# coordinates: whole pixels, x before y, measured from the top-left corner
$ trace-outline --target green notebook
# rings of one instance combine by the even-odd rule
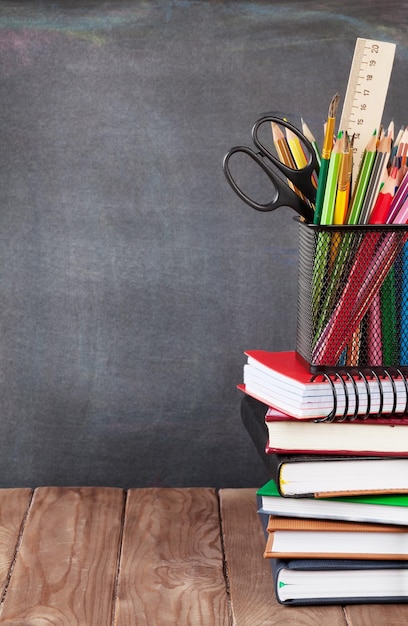
[[[408,494],[360,495],[356,496],[329,498],[290,498],[281,496],[274,481],[270,480],[257,491],[258,513],[263,514],[269,514],[294,517],[323,518],[389,524],[408,525]]]

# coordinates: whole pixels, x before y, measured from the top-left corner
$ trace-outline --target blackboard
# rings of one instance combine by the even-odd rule
[[[397,52],[383,120],[406,125],[407,29],[406,3],[371,1],[354,2],[193,0],[155,1],[65,1],[58,2],[0,1],[0,188],[0,386],[1,408],[0,485],[95,484],[126,486],[184,485],[239,486],[258,485],[265,477],[263,466],[242,425],[239,413],[243,353],[247,348],[294,349],[296,329],[297,266],[297,225],[289,209],[267,214],[256,213],[239,200],[227,185],[222,172],[222,157],[232,145],[249,142],[251,126],[260,114],[274,109],[302,115],[318,136],[333,93],[344,93],[357,36],[396,42]]]

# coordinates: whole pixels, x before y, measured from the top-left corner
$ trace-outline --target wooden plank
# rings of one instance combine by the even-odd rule
[[[46,487],[35,490],[10,582],[1,612],[0,623],[13,624],[52,624],[56,626],[112,626],[113,604],[124,504],[124,493],[121,489],[105,488],[69,488]]]
[[[347,622],[348,626],[406,626],[408,623],[408,604],[374,604],[372,605],[348,605],[345,610],[348,621]]]
[[[125,517],[123,542],[119,576],[115,624],[119,626],[150,625],[154,624],[207,626],[228,624],[228,607],[223,565],[217,496],[213,489],[200,488],[194,489],[156,489],[132,489],[128,493]]]
[[[265,541],[261,524],[256,511],[256,489],[221,489],[220,497],[222,529],[233,619],[234,626],[276,626],[309,625],[318,626],[345,626],[346,622],[342,608],[337,606],[329,607],[286,607],[279,604],[275,599],[270,565],[263,557]]]
[[[32,490],[28,488],[20,489],[0,489],[0,599],[3,599],[8,583],[24,521],[32,495]]]

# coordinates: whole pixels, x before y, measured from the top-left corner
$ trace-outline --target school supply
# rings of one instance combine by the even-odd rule
[[[235,193],[247,204],[258,211],[272,211],[280,207],[290,207],[308,221],[313,220],[313,206],[316,195],[316,188],[313,183],[313,173],[319,170],[315,150],[307,138],[294,126],[285,120],[277,117],[267,115],[257,120],[252,129],[252,138],[257,151],[245,146],[237,146],[231,149],[224,157],[223,166],[224,173],[228,182]],[[268,203],[262,203],[252,198],[242,190],[233,173],[233,161],[238,155],[249,157],[266,175],[272,184],[270,189],[271,199]],[[283,151],[287,141],[285,137],[279,137],[275,142],[280,142],[277,157],[273,152],[271,125],[275,125],[291,132],[300,142],[299,150],[305,157],[306,164],[302,160],[302,167],[298,169],[295,160],[291,160],[290,151]],[[271,140],[269,147],[261,136],[261,130],[267,126]],[[272,167],[272,165],[282,174],[286,177],[291,185],[284,181]]]
[[[309,141],[313,147],[316,155],[317,161],[320,169],[321,160],[321,156],[319,147],[316,140],[307,123],[302,119],[301,120],[302,130],[303,134]]]
[[[392,43],[362,38],[357,38],[348,80],[344,102],[339,124],[340,129],[354,137],[354,153],[353,178],[356,182],[365,148],[374,130],[379,131],[389,85],[395,55],[396,45]]]
[[[408,562],[399,560],[322,559],[270,559],[276,597],[279,603],[289,606],[316,605],[399,603],[406,602],[408,595]]]
[[[327,498],[319,498],[305,497],[301,498],[289,497],[282,497],[274,481],[270,480],[257,491],[257,511],[264,521],[269,515],[306,518],[346,520],[360,522],[401,525],[408,526],[408,495],[402,494],[397,494],[350,496]]]
[[[332,520],[323,520],[304,518],[290,518],[274,516],[270,516],[267,528],[268,537],[264,554],[264,558],[282,558],[286,559],[301,558],[329,558],[334,559],[389,560],[397,559],[408,560],[408,526],[396,526]]]
[[[274,482],[281,496],[298,498],[313,497],[328,497],[344,495],[353,495],[387,493],[393,493],[399,488],[398,493],[404,493],[408,491],[407,457],[381,456],[364,455],[360,453],[343,455],[334,453],[304,454],[293,453],[289,450],[277,452],[272,450],[273,441],[269,437],[268,429],[265,419],[269,407],[249,396],[245,395],[241,403],[241,419],[255,447],[267,470],[269,476]],[[366,425],[367,432],[372,426]]]
[[[319,225],[321,218],[326,188],[328,172],[333,145],[333,138],[337,111],[339,104],[340,96],[336,93],[330,102],[327,119],[323,146],[321,156],[320,170],[318,180],[318,184],[316,198],[316,203],[314,217],[314,223]]]
[[[270,475],[275,481],[280,493],[284,497],[309,497],[322,498],[352,495],[377,494],[383,493],[392,494],[408,494],[408,477],[400,472],[407,472],[407,459],[396,459],[384,456],[383,460],[367,457],[346,457],[333,454],[320,454],[318,459],[308,455],[299,455],[288,452],[279,454],[273,453],[266,447],[266,454],[269,459]]]
[[[272,479],[257,492],[258,511],[268,538],[264,555],[271,562],[277,600],[283,604],[324,604],[386,602],[407,602],[408,577],[408,477],[408,244],[408,134],[402,127],[394,141],[394,122],[383,128],[381,121],[395,53],[395,44],[359,38],[356,43],[341,119],[335,130],[340,97],[337,93],[330,102],[321,152],[307,124],[301,119],[303,133],[273,117],[259,119],[252,130],[257,153],[247,147],[235,147],[224,157],[224,173],[235,194],[260,212],[288,205],[299,214],[298,324],[295,352],[247,351],[243,374],[241,418]],[[254,191],[246,194],[230,168],[231,157],[247,156],[273,185],[272,202],[254,201]],[[278,159],[274,161],[257,132],[270,122],[270,137]],[[248,179],[256,188],[257,172]],[[286,182],[269,166],[279,169]]]
[[[354,419],[359,415],[363,417],[391,414],[405,414],[408,401],[407,380],[402,374],[391,378],[387,376],[381,377],[361,373],[345,376],[324,374],[312,374],[307,364],[301,360],[295,351],[272,352],[263,350],[248,350],[244,353],[248,357],[243,369],[243,391],[268,405],[272,406],[290,416],[300,419],[325,418],[329,421],[335,419]]]
[[[353,337],[358,332],[358,353],[354,365],[360,369],[381,366],[385,368],[401,364],[400,351],[408,331],[406,319],[400,316],[399,311],[407,277],[401,270],[400,256],[408,236],[408,228],[404,225],[395,225],[340,227],[317,227],[299,222],[299,260],[297,351],[314,369],[329,368],[334,372],[347,366],[347,350]],[[396,294],[395,307],[390,317],[378,317],[378,324],[392,323],[395,316],[400,320],[398,327],[398,341],[395,345],[395,351],[387,361],[375,359],[375,351],[366,332],[366,316],[388,275],[394,270],[394,281]],[[332,266],[328,267],[326,252],[329,248],[336,259]],[[378,352],[382,349],[381,336],[377,335]]]
[[[366,419],[357,418],[351,421],[335,422],[320,422],[316,420],[302,420],[291,417],[270,406],[265,416],[269,440],[267,451],[271,452],[291,454],[325,454],[375,456],[391,456],[408,457],[408,419],[387,417]],[[408,460],[405,468],[408,472]]]

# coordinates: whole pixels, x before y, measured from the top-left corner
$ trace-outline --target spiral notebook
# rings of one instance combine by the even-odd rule
[[[273,352],[262,350],[246,350],[247,361],[243,369],[243,382],[245,392],[264,403],[274,407],[290,416],[300,419],[324,418],[330,420],[354,419],[358,416],[362,417],[390,415],[405,417],[408,413],[408,380],[400,370],[383,370],[381,374],[375,371],[361,371],[353,375],[349,373],[327,374],[312,374],[308,367],[295,351]]]

